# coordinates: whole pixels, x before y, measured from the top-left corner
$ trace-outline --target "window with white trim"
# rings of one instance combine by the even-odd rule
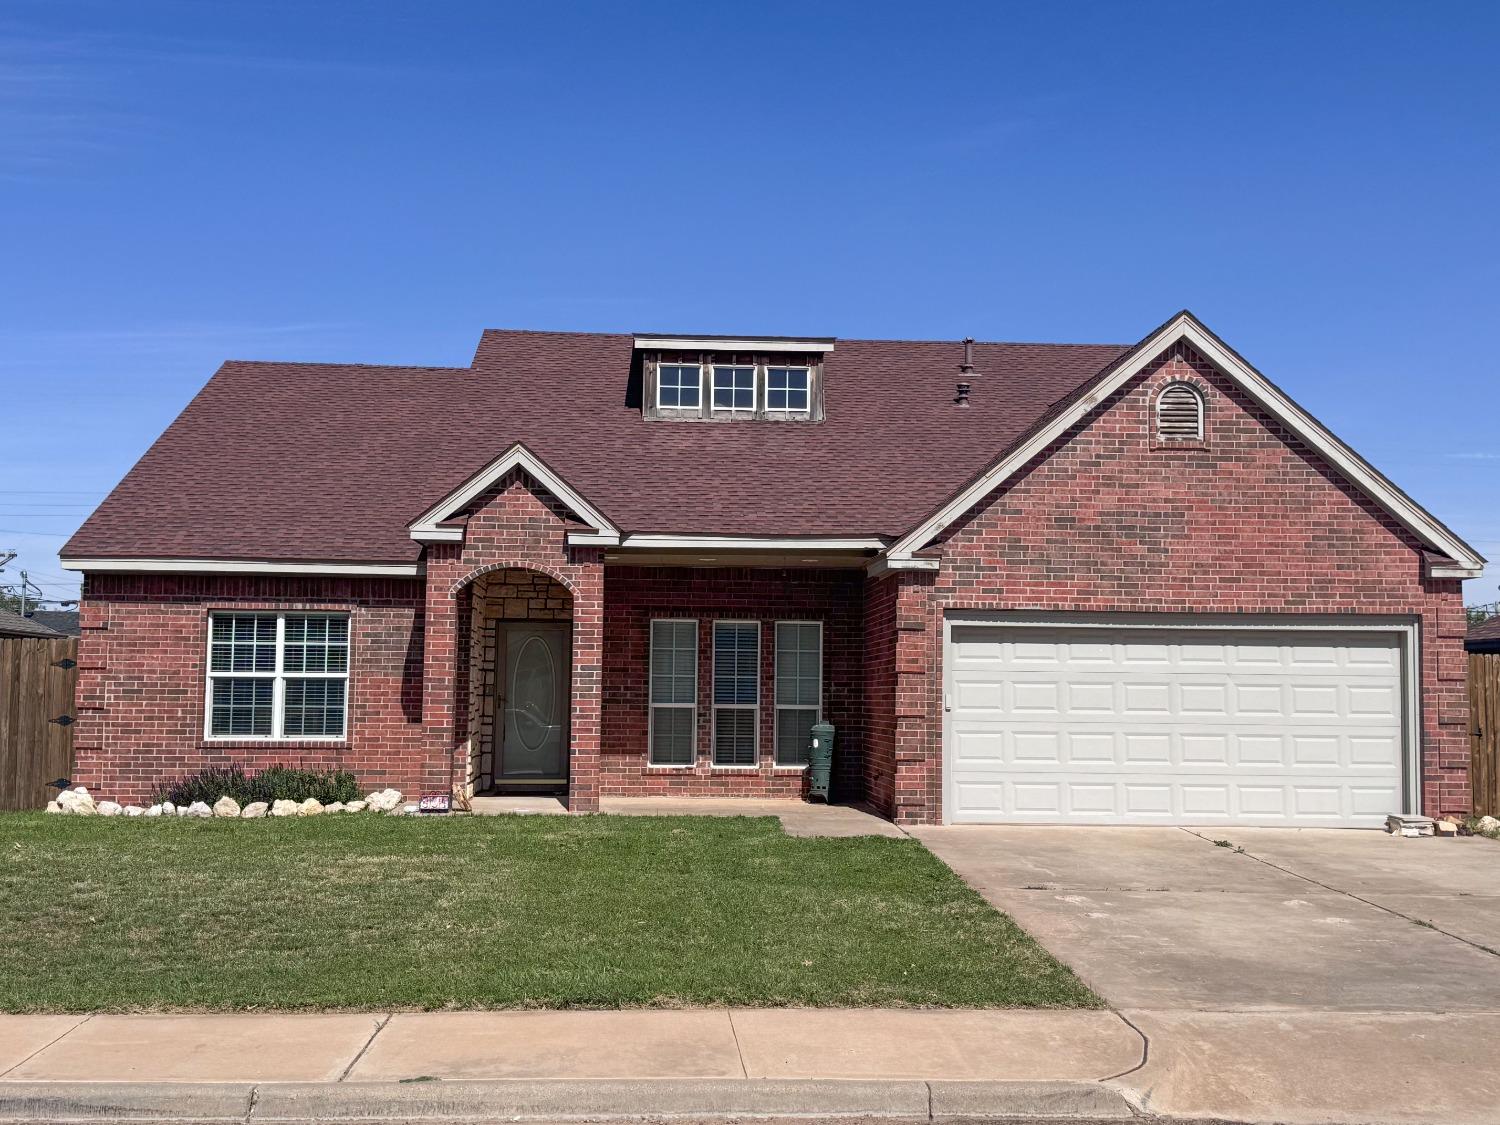
[[[766,408],[768,412],[793,413],[807,413],[810,408],[810,369],[806,367],[782,367],[772,366],[767,368]]]
[[[697,620],[660,619],[651,621],[649,665],[649,762],[653,765],[692,766],[696,757]]]
[[[313,613],[214,613],[210,615],[206,724],[207,737],[242,739],[342,739],[346,734],[349,660],[349,617],[345,614]]]
[[[1156,431],[1158,439],[1175,440],[1199,440],[1203,439],[1204,404],[1203,397],[1195,387],[1183,382],[1174,382],[1161,389],[1156,402]]]
[[[755,767],[758,763],[759,658],[759,622],[715,621],[713,634],[713,765],[724,767]]]
[[[716,410],[754,411],[756,399],[756,368],[752,365],[715,365],[712,369],[712,407]]]
[[[661,364],[658,373],[658,407],[696,409],[701,407],[702,369],[699,364]]]
[[[779,621],[775,628],[775,761],[777,766],[805,766],[808,762],[811,727],[821,719],[822,661],[822,626],[820,622]]]

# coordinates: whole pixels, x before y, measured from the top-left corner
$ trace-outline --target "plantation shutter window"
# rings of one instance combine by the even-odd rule
[[[1158,396],[1156,413],[1157,437],[1165,439],[1199,440],[1203,438],[1203,418],[1204,406],[1201,394],[1193,387],[1184,383],[1173,383],[1164,388]]]
[[[656,620],[651,623],[649,666],[649,762],[653,765],[693,765],[696,757],[697,620]]]
[[[802,766],[807,764],[811,727],[821,719],[822,662],[822,627],[820,622],[777,622],[775,634],[775,761],[778,766]]]
[[[215,613],[210,616],[206,732],[210,739],[335,739],[345,737],[349,662],[349,617],[342,614]]]
[[[720,621],[714,623],[713,676],[713,765],[724,767],[755,767],[758,762],[759,660],[759,623]]]

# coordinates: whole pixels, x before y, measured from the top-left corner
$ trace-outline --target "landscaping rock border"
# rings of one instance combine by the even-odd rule
[[[403,795],[399,790],[388,788],[370,793],[362,800],[324,804],[311,797],[303,801],[279,800],[270,803],[259,801],[242,806],[226,794],[211,806],[202,800],[182,807],[168,801],[146,807],[93,799],[85,786],[59,792],[58,798],[48,803],[46,811],[53,814],[80,816],[135,816],[211,819],[262,819],[268,817],[305,817],[318,815],[368,812],[396,816],[417,812],[417,805],[403,803]]]

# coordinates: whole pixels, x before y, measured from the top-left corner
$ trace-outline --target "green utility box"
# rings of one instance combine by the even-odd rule
[[[829,799],[832,762],[835,738],[835,728],[831,723],[821,722],[811,726],[808,773],[808,795],[821,797],[826,803]]]

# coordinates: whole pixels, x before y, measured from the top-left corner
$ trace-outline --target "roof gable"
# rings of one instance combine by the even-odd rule
[[[1328,463],[1428,547],[1446,558],[1428,565],[1429,575],[1441,578],[1475,578],[1483,571],[1484,558],[1332,433],[1234,351],[1185,309],[1103,370],[1008,447],[991,465],[953,493],[945,502],[891,546],[884,563],[891,568],[931,569],[939,565],[936,559],[919,557],[917,553],[1060,437],[1177,342],[1186,342],[1281,424],[1323,457]]]
[[[571,512],[592,529],[592,536],[585,541],[604,544],[619,542],[619,529],[554,471],[522,444],[518,442],[451,491],[409,525],[411,538],[420,542],[460,541],[463,537],[463,529],[441,526],[464,511],[471,503],[512,470],[521,469],[549,491]]]

